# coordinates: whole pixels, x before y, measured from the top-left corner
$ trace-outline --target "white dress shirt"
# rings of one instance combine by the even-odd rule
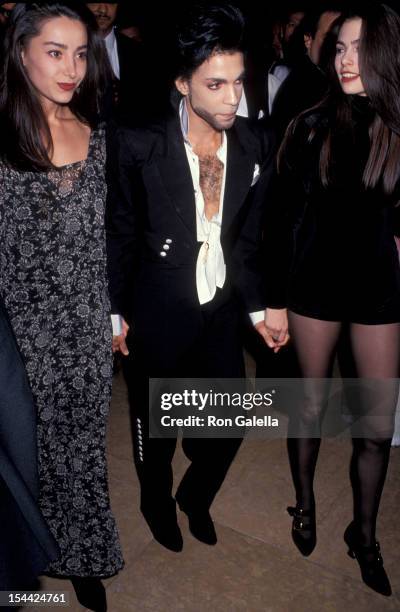
[[[115,36],[114,27],[104,39],[106,47],[109,60],[113,71],[115,76],[119,81],[120,77],[120,67],[118,53],[116,36]]]
[[[199,303],[204,304],[211,301],[215,295],[217,287],[223,288],[226,276],[226,268],[220,239],[223,211],[223,205],[225,189],[227,150],[227,139],[224,130],[222,134],[222,143],[216,154],[223,165],[223,172],[218,212],[209,221],[205,214],[205,203],[200,184],[200,166],[199,159],[188,140],[189,122],[185,99],[181,99],[179,111],[182,132],[194,189],[196,208],[196,222],[197,240],[202,243],[198,255],[196,267],[196,283]]]
[[[248,107],[246,96],[244,89],[242,91],[242,95],[240,100],[239,105],[237,112],[237,115],[242,117],[249,118]]]
[[[281,64],[277,64],[272,66],[268,74],[268,102],[269,114],[271,114],[273,103],[276,96],[282,84],[289,74],[291,69],[287,66]]]

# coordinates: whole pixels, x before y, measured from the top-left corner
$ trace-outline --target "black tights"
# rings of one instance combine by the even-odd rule
[[[352,350],[358,377],[382,382],[382,393],[364,393],[362,400],[368,416],[363,418],[363,433],[356,433],[362,437],[353,437],[353,451],[350,468],[350,475],[353,493],[354,521],[363,545],[370,545],[374,542],[377,515],[388,466],[398,390],[397,379],[399,374],[400,334],[400,323],[380,325],[351,324],[349,329]],[[306,400],[301,416],[304,431],[313,432],[310,437],[291,438],[289,429],[288,447],[291,470],[296,493],[297,504],[306,510],[314,506],[313,481],[320,444],[318,429],[322,417],[327,389],[327,383],[322,381],[305,382]],[[336,348],[341,329],[341,323],[314,319],[289,312],[289,326],[298,356],[303,378],[324,379],[330,376]],[[373,400],[374,406],[368,406]]]

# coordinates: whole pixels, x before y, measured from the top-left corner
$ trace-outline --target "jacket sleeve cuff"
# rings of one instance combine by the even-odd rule
[[[120,315],[111,315],[111,319],[113,335],[116,336],[122,334],[122,316]]]

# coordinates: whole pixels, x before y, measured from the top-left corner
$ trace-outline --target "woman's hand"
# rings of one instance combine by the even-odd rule
[[[290,337],[288,331],[288,326],[287,309],[277,309],[267,308],[265,312],[265,318],[263,322],[258,323],[255,327],[258,332],[263,338],[267,345],[277,353],[282,347],[288,343]]]

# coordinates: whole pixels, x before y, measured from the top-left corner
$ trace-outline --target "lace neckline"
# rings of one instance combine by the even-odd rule
[[[66,169],[73,168],[76,166],[84,166],[90,158],[92,153],[92,150],[94,142],[94,135],[97,130],[91,129],[89,139],[87,156],[83,159],[68,163],[61,166],[55,166],[53,172],[61,172]]]

